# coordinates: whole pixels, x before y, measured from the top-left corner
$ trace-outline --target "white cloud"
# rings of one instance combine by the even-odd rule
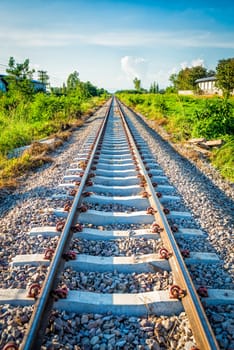
[[[158,45],[163,47],[190,48],[202,47],[211,48],[209,47],[218,48],[234,48],[233,33],[229,32],[219,33],[210,33],[206,31],[192,30],[191,31],[187,30],[185,36],[183,31],[155,31],[140,30],[136,31],[120,31],[105,33],[96,33],[95,35],[85,34],[82,39],[87,43],[103,46],[118,47],[150,47]]]
[[[158,83],[160,88],[164,88],[171,84],[169,80],[169,79],[172,74],[176,74],[182,69],[189,68],[197,66],[201,66],[204,67],[204,60],[200,58],[196,58],[191,61],[192,62],[185,61],[181,62],[178,66],[175,66],[170,69],[162,69],[157,72],[158,73],[149,74],[148,77],[148,82],[152,82],[151,83],[154,81]]]
[[[199,66],[204,67],[204,60],[200,58],[192,60],[191,64],[193,68],[194,67]]]
[[[9,43],[16,45],[14,46],[25,47],[58,47],[71,45],[76,43],[80,41],[83,42],[84,38],[81,34],[61,33],[56,33],[52,31],[50,32],[43,32],[43,30],[38,31],[36,30],[29,31],[21,30],[13,30],[9,29],[2,32],[0,27],[0,40],[6,39],[5,40],[9,46]]]
[[[188,62],[186,61],[184,61],[180,63],[180,68],[182,69],[186,69],[184,68],[188,67]]]
[[[125,56],[121,58],[121,68],[122,70],[125,74],[128,80],[131,80],[135,78],[136,77],[139,79],[144,80],[145,77],[147,72],[147,67],[148,65],[147,60],[141,57]]]
[[[1,27],[0,23],[0,40],[9,44],[10,42],[17,46],[38,47],[56,47],[72,45],[76,45],[80,43],[85,44],[110,47],[150,47],[158,45],[162,47],[181,48],[193,48],[197,47],[216,48],[234,48],[233,32],[215,33],[211,33],[204,31],[187,31],[185,36],[183,31],[149,31],[145,30],[131,31],[120,31],[91,33],[87,32],[70,32],[66,31],[61,33],[50,30],[36,29],[29,31],[17,28],[5,27]]]
[[[165,69],[161,69],[155,73],[149,74],[148,77],[148,88],[154,82],[155,82],[160,85],[159,86],[160,89],[166,88],[169,84],[169,78],[172,74],[176,73],[176,69],[174,68],[173,68],[169,70]]]
[[[180,65],[180,69],[190,68],[198,66],[202,66],[203,67],[205,66],[204,61],[204,60],[200,58],[195,58],[197,59],[193,59],[190,63],[186,61],[181,62]]]

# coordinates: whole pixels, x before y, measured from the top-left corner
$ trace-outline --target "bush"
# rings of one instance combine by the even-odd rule
[[[204,137],[208,139],[212,139],[220,137],[226,134],[234,134],[234,120],[233,109],[231,103],[226,100],[220,99],[215,99],[213,100],[209,100],[205,101],[205,106],[201,109],[195,111],[195,122],[193,126],[192,136],[197,137]]]
[[[162,96],[159,94],[130,94],[124,93],[119,93],[118,96],[121,100],[136,111],[148,118],[155,121],[158,125],[163,125],[166,130],[171,134],[174,141],[182,141],[194,137],[203,137],[210,139],[220,138],[228,142],[218,150],[213,153],[212,160],[213,164],[219,169],[222,175],[233,181],[233,155],[234,151],[233,140],[230,135],[234,135],[234,97],[227,100],[222,98],[216,97],[186,96],[181,96],[171,93],[167,93]]]
[[[214,151],[212,155],[212,162],[217,169],[219,169],[221,174],[226,178],[230,179],[229,180],[234,182],[234,136],[229,136],[231,137],[226,138],[226,143],[219,149]]]

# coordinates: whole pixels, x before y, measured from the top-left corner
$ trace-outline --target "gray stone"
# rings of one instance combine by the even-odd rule
[[[99,336],[95,336],[91,338],[90,343],[92,345],[94,345],[98,343],[99,341]]]

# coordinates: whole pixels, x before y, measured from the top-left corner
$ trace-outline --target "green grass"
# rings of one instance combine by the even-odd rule
[[[103,99],[95,97],[85,101],[80,101],[74,98],[62,96],[63,97],[49,96],[38,93],[33,102],[26,104],[22,102],[15,109],[11,110],[4,105],[5,101],[0,99],[0,154],[5,156],[14,148],[26,145],[34,141],[48,136],[61,130],[64,124],[72,125],[79,121],[83,113],[90,110],[101,103]]]
[[[234,133],[234,96],[227,101],[221,97],[189,96],[180,96],[176,94],[136,94],[118,93],[118,98],[136,111],[142,114],[147,118],[155,121],[156,125],[161,125],[170,135],[173,142],[183,142],[194,137],[205,137],[207,140],[220,138],[224,140],[225,144],[219,150],[213,151],[211,159],[212,164],[219,170],[222,176],[231,181],[234,181],[234,174],[233,157],[234,149],[232,136]]]
[[[39,94],[30,102],[26,103],[22,101],[18,105],[13,107],[12,100],[5,95],[0,95],[0,188],[16,182],[13,179],[22,174],[26,171],[42,164],[51,159],[46,154],[51,150],[41,150],[37,148],[38,154],[33,154],[26,152],[20,157],[16,159],[8,159],[8,154],[15,148],[27,145],[37,140],[50,136],[56,135],[63,139],[68,136],[61,134],[64,125],[69,126],[79,126],[83,124],[81,117],[91,112],[93,108],[101,105],[105,101],[106,97],[94,97],[83,101],[72,96],[58,96]]]
[[[212,163],[220,172],[223,177],[228,179],[233,182],[234,182],[234,137],[230,137],[224,145],[219,149],[214,151],[212,155]]]

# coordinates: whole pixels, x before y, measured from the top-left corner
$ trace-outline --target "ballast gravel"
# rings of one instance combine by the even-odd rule
[[[97,314],[83,314],[82,316],[75,314],[54,311],[51,316],[42,348],[42,350],[50,350],[54,349],[63,350],[115,350],[119,349],[128,350],[170,350],[174,349],[183,350],[189,350],[195,343],[186,315],[182,313],[178,316],[167,317],[161,316],[136,317],[114,316],[110,314],[103,315]]]
[[[71,245],[70,249],[75,251],[79,253],[87,254],[97,256],[125,256],[140,255],[158,253],[159,249],[162,248],[162,243],[161,239],[156,240],[152,239],[140,238],[130,238],[124,239],[119,239],[107,241],[97,241],[82,239],[73,239]]]
[[[69,289],[74,290],[85,290],[90,292],[109,293],[142,293],[159,290],[167,290],[169,286],[173,284],[173,278],[172,273],[167,271],[152,273],[120,273],[116,271],[112,273],[110,272],[98,273],[100,272],[86,272],[88,273],[74,271],[70,268],[66,268],[66,270],[62,274],[60,282],[61,286],[66,285]]]

